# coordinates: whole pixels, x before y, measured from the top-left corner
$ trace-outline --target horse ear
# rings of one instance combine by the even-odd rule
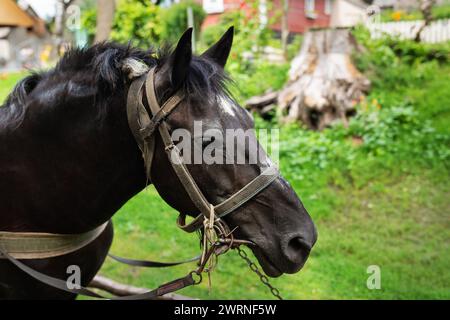
[[[224,67],[228,58],[232,45],[233,40],[234,28],[232,25],[221,38],[218,42],[211,47],[202,54],[202,57],[206,57],[212,60],[221,66]]]
[[[192,33],[193,29],[189,27],[183,34],[178,42],[177,46],[175,50],[172,54],[170,58],[170,77],[171,83],[174,89],[178,89],[185,80],[187,76],[189,70],[189,66],[192,58]]]

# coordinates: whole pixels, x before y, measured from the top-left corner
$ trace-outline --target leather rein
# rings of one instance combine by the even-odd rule
[[[198,267],[186,276],[164,284],[156,289],[141,294],[112,298],[125,300],[152,299],[200,283],[204,272],[211,273],[217,261],[217,256],[235,248],[239,249],[239,245],[253,245],[251,241],[237,239],[232,235],[235,229],[231,230],[222,218],[237,209],[257,195],[279,177],[278,169],[272,165],[266,168],[255,178],[225,201],[215,205],[209,202],[193,178],[184,162],[179,150],[172,139],[166,120],[184,98],[184,94],[180,90],[171,96],[161,107],[156,96],[155,83],[155,66],[145,74],[135,79],[130,86],[127,98],[127,114],[129,126],[143,156],[147,179],[151,183],[151,171],[155,147],[156,134],[158,133],[163,141],[168,158],[175,172],[194,205],[201,213],[189,223],[186,222],[186,215],[181,212],[177,220],[177,225],[183,230],[189,233],[202,229],[202,244],[203,250],[201,256],[184,261],[172,263],[166,263],[128,259],[110,255],[115,260],[129,265],[141,267],[166,267],[194,261],[198,261]],[[14,233],[0,232],[0,259],[5,258],[29,275],[38,280],[53,287],[72,293],[98,298],[104,297],[84,287],[69,289],[65,281],[51,277],[32,269],[17,259],[30,259],[54,257],[75,251],[80,248],[80,240],[73,240],[73,247],[66,243],[65,251],[47,250],[39,255],[33,255],[20,240],[24,238],[35,239],[49,238],[57,242],[56,248],[60,247],[59,239],[68,235],[61,235],[26,233]],[[95,239],[105,229],[106,223],[101,226],[80,236],[86,245]],[[2,235],[11,242],[11,238],[19,241],[12,242],[25,250],[23,254],[12,252],[2,239]],[[149,111],[143,104],[144,92],[150,109]],[[49,242],[47,247],[53,248],[53,243]]]

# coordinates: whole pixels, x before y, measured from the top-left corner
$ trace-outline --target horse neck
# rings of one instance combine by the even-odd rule
[[[91,157],[76,154],[65,144],[48,146],[37,137],[28,134],[22,126],[14,132],[0,126],[0,230],[11,231],[64,233],[78,233],[90,230],[109,220],[118,209],[145,186],[145,176],[142,161],[138,155],[114,158],[105,156],[103,161],[101,155],[94,164]],[[100,155],[111,151],[107,150],[92,150]],[[126,154],[133,154],[131,146],[129,150],[122,150]]]

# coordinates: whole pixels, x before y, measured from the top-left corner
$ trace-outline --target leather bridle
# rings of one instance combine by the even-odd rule
[[[180,90],[160,106],[156,95],[155,84],[155,66],[148,73],[137,78],[131,83],[127,98],[127,114],[129,126],[143,156],[147,179],[151,183],[151,171],[155,149],[155,143],[158,132],[162,140],[170,163],[187,194],[200,213],[192,222],[186,224],[186,214],[180,213],[176,224],[183,230],[190,233],[202,229],[202,237],[203,251],[201,256],[180,262],[168,263],[127,259],[110,255],[114,259],[120,262],[134,266],[147,267],[166,267],[199,260],[197,268],[184,277],[164,284],[156,289],[140,294],[130,296],[114,298],[127,300],[146,299],[154,299],[165,294],[179,290],[188,286],[199,284],[202,280],[202,272],[209,272],[214,268],[217,256],[224,253],[233,248],[239,249],[240,245],[254,245],[251,241],[236,239],[228,226],[222,218],[234,211],[256,196],[280,176],[275,166],[271,165],[266,168],[256,177],[226,200],[218,204],[212,204],[205,196],[190,173],[177,147],[172,139],[166,120],[184,98],[184,94]],[[50,286],[72,293],[99,298],[105,298],[99,294],[81,286],[74,289],[69,289],[65,281],[41,273],[27,266],[17,259],[31,259],[36,258],[36,252],[41,248],[34,248],[22,256],[13,254],[2,246],[0,241],[0,256],[5,258],[32,277]],[[61,239],[66,235],[34,234],[22,233],[14,235],[16,239],[33,237],[42,240],[51,237],[47,243],[58,249],[61,244]],[[88,234],[98,234],[98,230],[105,228],[106,224],[78,237],[84,240]],[[69,246],[70,250],[57,252],[73,252],[81,240]],[[62,254],[51,252],[44,255],[40,253],[39,258],[44,258]],[[144,93],[150,110],[145,107],[143,103]],[[96,237],[90,236],[86,243],[93,241]],[[14,242],[20,246],[24,241]],[[11,236],[4,232],[3,236]],[[238,251],[241,256],[243,251]],[[279,298],[279,294],[273,294]]]
[[[127,110],[129,126],[142,152],[146,170],[147,177],[151,182],[151,173],[155,144],[156,131],[158,131],[162,140],[170,162],[181,183],[200,214],[191,222],[186,224],[186,214],[180,213],[177,223],[182,230],[190,233],[202,228],[204,219],[211,219],[213,215],[219,220],[237,209],[257,195],[279,177],[278,171],[274,165],[269,166],[258,176],[226,200],[215,205],[208,201],[200,189],[184,163],[180,151],[172,139],[166,120],[184,98],[183,92],[178,91],[160,106],[156,97],[155,82],[155,66],[146,74],[137,79],[131,84],[128,95]],[[141,99],[145,85],[145,92],[151,115],[144,106]]]

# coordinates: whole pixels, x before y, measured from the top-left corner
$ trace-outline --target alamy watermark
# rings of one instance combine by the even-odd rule
[[[371,275],[367,278],[366,285],[369,290],[380,290],[381,288],[381,268],[377,265],[370,265],[369,267],[368,265],[366,272]]]
[[[279,159],[279,129],[229,129],[205,128],[202,121],[194,121],[193,132],[186,129],[176,129],[172,132],[171,137],[174,143],[174,147],[171,151],[170,158],[173,163],[179,164],[181,161],[186,164],[205,164],[209,165],[216,164],[261,164],[278,163]]]
[[[66,285],[69,290],[80,289],[81,289],[81,270],[79,266],[77,265],[71,265],[67,267],[66,272],[68,275],[68,277],[66,281]]]

